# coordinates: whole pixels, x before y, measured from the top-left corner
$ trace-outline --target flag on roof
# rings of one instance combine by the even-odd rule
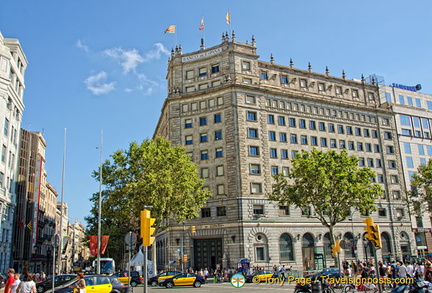
[[[201,23],[199,29],[199,30],[203,30],[204,28],[204,17],[202,17]]]
[[[168,27],[164,32],[165,33],[175,33],[175,25],[172,25]]]
[[[226,17],[226,22],[228,25],[231,24],[231,19],[230,12],[227,12]]]

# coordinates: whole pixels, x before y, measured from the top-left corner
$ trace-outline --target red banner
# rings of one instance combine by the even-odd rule
[[[93,255],[97,255],[98,253],[98,241],[97,236],[90,236],[90,254]]]
[[[97,255],[98,253],[98,237],[96,236],[90,236],[90,254],[93,255]],[[108,244],[109,239],[109,235],[103,235],[101,241],[101,254],[104,254]]]
[[[108,245],[109,235],[104,235],[103,237],[102,235],[101,244],[101,254],[104,254],[107,246]]]

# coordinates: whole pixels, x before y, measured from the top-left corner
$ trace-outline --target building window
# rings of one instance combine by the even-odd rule
[[[199,76],[205,76],[207,73],[207,71],[205,67],[201,67],[200,69],[199,67]]]
[[[392,146],[386,146],[387,155],[388,154],[393,154],[394,152],[394,147]]]
[[[247,115],[247,120],[252,121],[257,121],[257,113],[255,112],[249,112],[248,110]]]
[[[280,141],[281,142],[287,142],[287,137],[286,133],[281,132],[279,135]]]
[[[217,130],[219,131],[215,131],[215,140],[222,140],[223,136],[222,138],[222,130]]]
[[[321,146],[323,147],[327,147],[327,138],[321,138]]]
[[[222,114],[217,113],[219,114],[214,114],[214,123],[218,123],[222,122],[221,115]]]
[[[345,140],[339,140],[339,148],[341,149],[345,149],[346,147],[346,145]]]
[[[216,215],[219,217],[224,216],[226,216],[226,207],[224,206],[220,207],[217,207],[216,211]]]
[[[267,80],[268,79],[268,75],[267,72],[261,72],[261,79]]]
[[[206,83],[204,84],[199,84],[198,89],[199,87],[199,90],[207,89],[208,88],[208,84]],[[196,106],[195,109],[192,110],[196,110]]]
[[[185,137],[185,143],[186,145],[190,145],[193,144],[193,139],[192,135],[189,135]]]
[[[290,136],[292,145],[293,144],[297,144],[298,143],[297,139],[297,135],[296,134],[291,134]]]
[[[225,195],[225,189],[223,184],[219,184],[218,186],[217,184],[217,195]]]
[[[211,217],[211,209],[209,208],[201,208],[201,217],[204,218]]]
[[[305,208],[305,209],[301,211],[302,216],[311,216],[312,214],[312,212],[311,207],[309,207]]]
[[[274,175],[278,175],[278,166],[272,166],[271,169],[271,174]]]
[[[307,80],[305,79],[300,79],[300,87],[303,88],[307,88]]]
[[[200,137],[200,141],[201,143],[209,141],[208,140],[207,134],[201,134]]]
[[[307,145],[308,143],[308,137],[305,135],[301,135],[300,139],[301,137],[301,144],[303,145]]]
[[[186,79],[193,79],[194,75],[194,71],[193,70],[189,70],[187,71],[186,72]]]
[[[201,168],[201,178],[208,178],[209,176],[209,172],[208,168]]]
[[[334,133],[335,132],[335,128],[334,124],[330,123],[329,122],[328,128],[329,130],[327,131]]]
[[[207,125],[207,118],[205,117],[201,117],[199,118],[200,124],[200,126],[204,126]]]
[[[284,149],[282,149],[281,152],[281,158],[284,159],[288,159],[288,150]]]
[[[252,84],[252,79],[248,78],[243,78],[243,83],[250,84]]]
[[[262,205],[253,205],[253,214],[256,215],[263,215],[264,213],[264,206]]]
[[[185,128],[192,128],[192,119],[186,119],[185,122]]]
[[[201,150],[201,160],[208,160],[209,156],[208,158],[208,152],[207,150],[203,150],[202,152]]]
[[[4,135],[7,136],[8,136],[9,125],[9,121],[6,117],[5,119],[4,122]]]
[[[324,122],[320,122],[319,125],[319,130],[322,131],[326,131],[326,126]]]
[[[365,143],[365,148],[366,152],[372,152],[372,145],[369,143]]]
[[[325,91],[325,84],[323,83],[318,83],[318,90],[321,92]]]
[[[349,141],[348,144],[348,149],[351,150],[355,150],[354,142],[353,141]]]
[[[285,117],[283,116],[279,116],[278,119],[278,124],[282,126],[283,126],[287,125],[285,123]]]
[[[359,93],[358,90],[354,89],[352,91],[352,97],[354,98],[358,98],[359,97]]]
[[[296,122],[295,118],[289,118],[289,126],[292,127],[296,127]]]
[[[251,193],[254,194],[261,194],[262,192],[262,187],[261,183],[251,183]]]
[[[251,138],[258,138],[258,129],[250,128],[249,127],[248,133],[248,137]]]
[[[401,198],[401,194],[399,190],[396,190],[392,191],[393,198],[396,200],[400,200]]]
[[[316,136],[311,136],[311,145],[313,146],[317,146],[318,145],[318,141]]]
[[[286,76],[281,76],[281,83],[283,84],[287,84],[288,82],[288,77]]]
[[[224,169],[223,165],[219,165],[221,166],[217,166],[216,169],[216,176],[223,176],[224,174]]]
[[[294,254],[293,241],[291,236],[285,233],[280,236],[279,241],[279,253],[280,257],[279,257],[281,261],[294,261]]]
[[[289,175],[289,167],[282,167],[282,172],[283,176],[288,177]]]
[[[412,154],[411,147],[410,143],[406,142],[404,144],[405,154]]]
[[[353,133],[353,131],[351,126],[347,126],[346,128],[346,132],[348,135],[352,135]]]
[[[279,216],[289,216],[290,214],[289,206],[279,206]]]
[[[251,63],[248,61],[243,61],[242,64],[242,69],[245,70],[250,70],[251,68]]]
[[[390,169],[392,169],[396,168],[396,161],[392,160],[390,160],[389,162],[388,160],[388,165]]]
[[[215,152],[215,156],[216,158],[220,158],[223,157],[223,149],[221,148],[216,148]]]
[[[269,114],[267,118],[269,119],[267,119],[269,124],[274,124],[275,123],[274,116],[274,115]]]
[[[337,148],[337,143],[336,139],[330,139],[330,147],[333,148]]]
[[[343,125],[338,125],[338,133],[340,134],[344,134],[344,129]]]
[[[385,217],[387,216],[386,211],[387,210],[383,208],[379,208],[381,209],[378,209],[378,216],[381,217]]]
[[[270,151],[270,158],[277,158],[277,149],[275,148],[271,148]]]
[[[312,130],[316,130],[316,122],[314,121],[310,121],[309,124],[309,129]]]
[[[397,184],[399,181],[398,182],[398,177],[395,175],[391,175],[390,178],[391,183],[393,184]]]
[[[357,150],[359,151],[363,151],[363,143],[359,142],[357,144]]]
[[[219,72],[219,65],[212,65],[212,73],[216,73]]]
[[[269,140],[272,141],[276,141],[276,132],[272,131],[270,131],[269,134]]]
[[[342,87],[338,86],[336,88],[336,93],[337,95],[341,95],[342,93]]]
[[[361,132],[361,128],[357,128],[356,126],[355,131],[355,135],[357,136],[361,136],[362,135]]]
[[[250,174],[255,174],[253,175],[261,174],[260,169],[260,165],[258,164],[250,164]]]
[[[257,146],[249,146],[249,155],[252,156],[259,156],[259,147]]]
[[[251,96],[247,95],[246,98],[246,103],[251,104],[255,104],[256,102],[256,100],[254,96]]]
[[[306,121],[304,119],[300,119],[299,122],[299,128],[305,129],[306,127]]]

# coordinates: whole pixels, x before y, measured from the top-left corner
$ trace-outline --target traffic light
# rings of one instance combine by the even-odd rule
[[[380,229],[378,224],[374,224],[373,219],[372,217],[368,217],[362,222],[366,224],[366,227],[363,229],[367,232],[365,236],[365,237],[370,240],[373,246],[378,249],[382,248],[381,237]]]
[[[337,254],[341,252],[340,242],[341,242],[340,240],[336,240],[335,243],[336,244],[331,245],[332,251],[331,250],[332,254],[332,257],[336,257]]]
[[[185,264],[188,260],[188,256],[189,255],[185,254],[183,256],[183,261]]]
[[[155,239],[155,237],[151,236],[154,234],[155,230],[153,226],[155,222],[155,218],[151,218],[150,215],[150,211],[148,210],[144,210],[140,212],[140,221],[141,219],[140,228],[140,235],[143,240],[143,246],[151,246]]]
[[[182,259],[180,258],[178,258],[178,264],[181,265],[182,261]]]
[[[195,234],[196,232],[196,227],[195,226],[191,226],[190,228],[191,232],[191,234]]]

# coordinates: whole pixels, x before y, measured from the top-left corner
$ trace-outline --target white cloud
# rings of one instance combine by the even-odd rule
[[[131,71],[135,71],[136,68],[139,64],[144,62],[144,59],[139,53],[136,49],[129,50],[125,50],[121,48],[115,48],[111,49],[108,49],[104,51],[106,55],[113,58],[113,59],[117,59],[119,60],[125,74]]]
[[[84,44],[82,42],[79,38],[78,41],[76,43],[76,47],[83,50],[83,51],[88,52],[89,52],[89,50],[88,46],[87,46]]]
[[[154,44],[155,49],[148,52],[144,54],[140,54],[137,49],[131,49],[127,50],[120,48],[114,48],[105,50],[104,53],[108,56],[119,61],[125,75],[130,72],[135,72],[138,65],[145,62],[149,62],[153,60],[161,59],[162,54],[169,56],[170,52],[160,43]]]
[[[90,90],[93,94],[97,95],[106,94],[114,90],[115,90],[115,84],[114,82],[108,83],[103,83],[107,78],[107,73],[103,71],[100,72],[94,75],[88,77],[84,82],[88,90]]]

